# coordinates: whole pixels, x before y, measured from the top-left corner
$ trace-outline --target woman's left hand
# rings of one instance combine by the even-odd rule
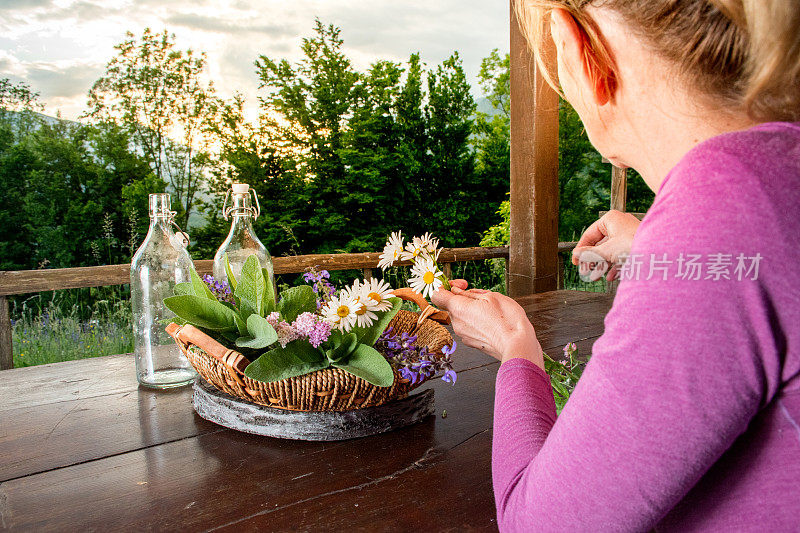
[[[449,312],[456,333],[466,345],[476,348],[503,362],[512,358],[526,358],[544,369],[542,350],[536,337],[534,329],[521,306],[512,299],[499,293],[478,289],[467,290],[467,282],[463,280],[451,280],[451,291],[440,289],[432,297],[433,303]]]

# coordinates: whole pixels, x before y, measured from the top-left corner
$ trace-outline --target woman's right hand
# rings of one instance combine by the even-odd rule
[[[614,279],[618,271],[618,267],[621,258],[629,254],[634,236],[640,222],[633,214],[613,210],[608,212],[595,222],[584,232],[572,253],[572,261],[573,265],[579,265],[583,253],[589,251],[601,257],[612,266],[606,274],[606,278],[609,282]]]

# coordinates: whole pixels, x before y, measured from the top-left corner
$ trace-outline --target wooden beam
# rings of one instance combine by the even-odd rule
[[[511,205],[508,290],[510,296],[517,297],[532,293],[556,290],[558,281],[558,219],[559,199],[558,176],[558,96],[546,82],[520,29],[514,8],[515,0],[510,0],[510,46],[511,124],[510,128],[511,160]],[[549,57],[554,57],[552,46],[546,52]]]
[[[625,212],[626,208],[627,194],[627,169],[612,166],[612,175],[610,201],[610,210],[616,210]]]
[[[6,296],[0,296],[0,370],[5,370],[13,368],[12,326],[11,325],[8,300]]]
[[[19,271],[0,271],[0,296],[41,292],[45,291],[126,284],[130,282],[130,264]],[[330,271],[343,270],[359,270],[376,268],[379,260],[379,253],[351,253],[349,254],[320,254],[280,257],[273,258],[275,274],[291,274],[304,272],[310,268],[326,269]],[[508,257],[508,247],[472,247],[443,249],[439,257],[440,263],[482,260]],[[196,260],[195,266],[199,274],[212,274],[212,260]],[[410,265],[410,262],[400,262],[399,265]]]
[[[642,220],[646,214],[647,213],[635,213],[631,212],[627,214],[632,215],[637,218],[637,219]],[[607,211],[600,211],[599,214],[600,218],[601,217],[609,212]]]

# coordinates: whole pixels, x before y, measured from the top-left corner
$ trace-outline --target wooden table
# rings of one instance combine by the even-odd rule
[[[287,441],[253,436],[228,430],[199,418],[192,410],[190,387],[170,392],[156,392],[137,387],[131,355],[120,355],[0,372],[0,528],[14,530],[58,531],[111,530],[243,530],[294,531],[340,530],[391,531],[496,530],[490,468],[493,389],[498,363],[477,351],[460,346],[455,356],[459,382],[453,387],[437,379],[423,386],[435,388],[437,415],[411,427],[363,439],[330,443]],[[611,300],[604,294],[559,291],[519,299],[534,323],[545,351],[555,354],[566,342],[577,341],[582,354],[587,354],[601,330]]]

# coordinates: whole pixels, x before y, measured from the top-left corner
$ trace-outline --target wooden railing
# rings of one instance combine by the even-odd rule
[[[0,370],[13,368],[12,330],[8,296],[68,289],[122,285],[130,283],[130,264],[119,264],[102,266],[16,271],[0,271]],[[325,269],[330,271],[361,270],[366,280],[371,279],[379,261],[379,253],[347,253],[343,254],[320,254],[280,257],[273,258],[275,274],[300,274],[311,268]],[[507,246],[493,247],[454,248],[442,250],[439,260],[447,277],[451,277],[452,263],[493,259],[504,259],[507,263],[509,252]],[[199,274],[210,274],[212,270],[212,260],[196,260],[195,266]],[[575,243],[565,242],[558,245],[559,252],[565,252],[574,248]],[[411,265],[408,261],[399,265]]]

